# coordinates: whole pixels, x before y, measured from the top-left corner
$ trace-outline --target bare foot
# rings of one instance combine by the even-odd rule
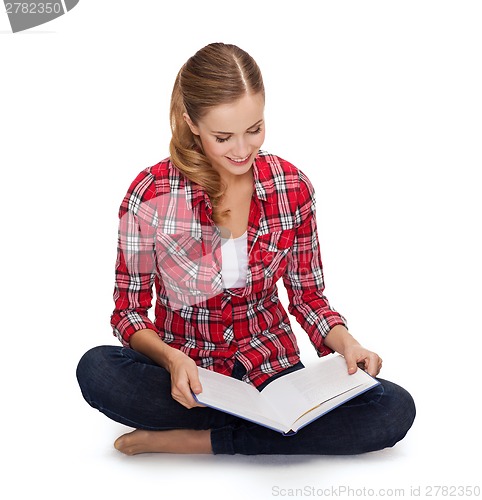
[[[121,436],[115,441],[114,446],[117,450],[127,455],[132,455],[144,453],[166,453],[211,454],[212,450],[209,430],[191,430],[179,429],[160,431],[153,431],[138,429]]]

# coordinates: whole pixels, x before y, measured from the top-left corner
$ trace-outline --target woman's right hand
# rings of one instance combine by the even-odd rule
[[[174,399],[187,408],[192,408],[198,406],[205,406],[196,402],[191,393],[199,394],[202,390],[199,378],[197,366],[194,360],[181,351],[168,345],[161,340],[155,331],[148,329],[144,329],[138,331],[131,336],[130,341],[130,346],[137,351],[147,356],[159,365],[163,367],[170,373],[171,379],[171,394]]]
[[[171,376],[171,394],[174,400],[175,400],[187,408],[200,407],[205,406],[198,403],[192,395],[192,391],[195,395],[203,391],[199,378],[197,366],[194,360],[178,349],[170,348],[166,366]]]

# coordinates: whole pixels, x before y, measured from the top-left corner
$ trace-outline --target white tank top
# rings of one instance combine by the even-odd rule
[[[232,288],[245,287],[246,283],[247,267],[248,262],[247,255],[247,230],[246,232],[238,238],[221,238],[222,264],[222,273],[224,288]]]

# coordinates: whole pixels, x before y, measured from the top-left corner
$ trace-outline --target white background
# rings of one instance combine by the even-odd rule
[[[481,446],[478,406],[481,342],[481,202],[480,187],[482,115],[482,4],[477,1],[222,1],[213,0],[173,2],[106,0],[99,2],[82,0],[70,13],[42,26],[12,35],[5,12],[0,12],[0,130],[2,310],[1,337],[2,423],[3,489],[11,491],[6,498],[172,498],[177,494],[209,499],[274,498],[297,488],[318,498],[325,488],[404,488],[406,497],[414,487],[464,485],[479,484],[475,456]],[[130,430],[110,421],[83,402],[75,378],[76,363],[85,350],[97,344],[118,344],[110,329],[118,207],[129,185],[139,171],[167,157],[169,136],[168,107],[173,80],[180,66],[198,49],[214,40],[238,44],[253,55],[263,70],[267,95],[267,138],[263,148],[291,161],[310,176],[317,193],[318,220],[328,298],[347,318],[353,335],[384,358],[383,376],[407,387],[417,401],[418,417],[408,437],[391,450],[356,457],[124,456],[111,447],[116,436]],[[315,354],[293,318],[305,361]]]

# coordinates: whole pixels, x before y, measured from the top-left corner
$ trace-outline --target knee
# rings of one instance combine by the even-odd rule
[[[91,349],[86,352],[81,358],[78,363],[76,371],[77,380],[81,386],[90,378],[95,371],[95,366],[98,366],[102,352],[104,346],[99,346]]]
[[[410,393],[402,387],[398,386],[398,392],[397,394],[398,398],[398,410],[397,419],[400,423],[399,427],[402,434],[402,438],[406,434],[411,427],[415,419],[416,413],[416,408],[414,400]]]
[[[90,404],[92,404],[94,394],[102,385],[102,379],[105,379],[104,375],[105,375],[104,371],[107,365],[107,360],[109,356],[108,350],[117,349],[112,346],[97,346],[87,351],[81,358],[78,363],[76,370],[76,376],[84,399]]]
[[[386,440],[387,438],[386,447],[391,447],[404,438],[412,426],[416,415],[416,408],[414,400],[410,393],[402,387],[392,383],[386,383],[384,380],[385,393],[387,396],[386,401],[380,402],[386,411],[387,418],[386,427],[387,431]]]

